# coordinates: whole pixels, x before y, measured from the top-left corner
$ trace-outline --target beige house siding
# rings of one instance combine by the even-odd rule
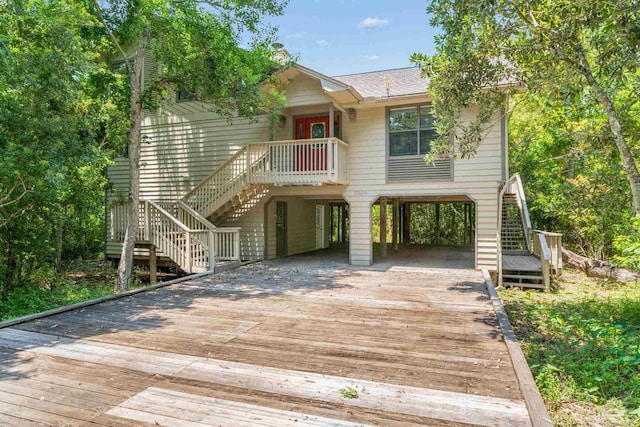
[[[212,118],[172,123],[148,124],[142,128],[144,143],[141,149],[141,197],[159,201],[175,201],[182,197],[248,142],[261,142],[268,139],[268,126],[263,116],[257,122],[236,118],[231,125],[226,119],[216,118],[210,113]]]
[[[327,104],[333,100],[323,91],[323,90],[319,81],[315,79],[301,75],[294,79],[288,82],[285,88],[287,99],[287,105],[290,107],[294,107],[315,104]]]
[[[130,188],[130,182],[128,170],[128,159],[124,158],[116,158],[113,165],[107,167],[107,174],[108,186],[106,198],[107,207],[106,224],[106,236],[110,236],[112,224],[110,207],[116,202],[120,200],[125,200],[128,196]],[[106,256],[112,258],[120,256],[121,248],[121,244],[107,239],[106,244]]]
[[[287,203],[287,240],[288,254],[292,255],[315,250],[316,246],[315,213],[316,205],[322,205],[325,211],[324,218],[324,247],[329,247],[329,206],[328,202],[320,200],[307,200],[301,197],[289,196],[278,196],[272,198],[268,203],[266,209],[267,238],[266,255],[267,259],[276,258],[276,232],[275,228],[276,202],[281,201]]]
[[[265,194],[256,204],[245,206],[225,220],[215,224],[220,227],[241,227],[240,234],[240,247],[242,260],[261,260],[265,258],[264,254],[265,244],[265,229],[264,214],[265,204],[269,199],[269,194]]]

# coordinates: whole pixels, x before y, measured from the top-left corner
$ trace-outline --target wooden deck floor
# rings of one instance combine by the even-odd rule
[[[536,257],[532,255],[503,255],[503,268],[506,270],[517,271],[540,272],[542,268],[540,260]]]
[[[300,257],[279,261],[265,262],[0,330],[0,425],[74,425],[249,426],[460,426],[465,425],[510,426],[531,425],[495,314],[480,272],[399,266],[386,269],[361,269],[327,261],[309,264],[311,257]]]

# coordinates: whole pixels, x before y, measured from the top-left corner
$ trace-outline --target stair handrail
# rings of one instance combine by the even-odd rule
[[[199,183],[183,197],[180,200],[187,202],[190,197],[195,193],[204,185],[230,163],[234,161],[237,157],[241,156],[246,150],[248,147],[244,146],[239,150],[235,154],[225,161],[219,166],[210,174]]]
[[[500,184],[498,188],[499,189],[498,200],[497,237],[497,278],[497,282],[499,286],[502,284],[503,265],[502,242],[502,217],[503,201],[504,195],[507,189],[507,183],[503,181]]]
[[[203,263],[209,271],[213,271],[215,267],[215,262],[214,251],[210,249],[214,246],[213,230],[200,230],[192,229],[187,226],[168,212],[157,203],[150,200],[144,200],[145,205],[152,207],[159,212],[162,216],[184,232],[185,238],[185,247],[181,248],[177,243],[173,241],[167,236],[157,236],[155,231],[151,232],[153,229],[151,221],[150,209],[145,209],[145,228],[149,230],[149,240],[162,251],[165,247],[161,237],[170,241],[174,254],[167,254],[172,259],[182,268],[189,273],[193,273],[194,265],[203,267]],[[207,239],[199,239],[194,237],[203,233],[208,233]],[[209,254],[203,257],[204,252]]]
[[[151,200],[144,199],[143,201],[154,207],[168,219],[175,223],[178,227],[183,229],[186,233],[187,232],[193,231],[192,230],[172,215],[163,208],[157,203]]]
[[[521,178],[519,173],[515,173],[507,183],[509,190],[516,195],[516,200],[519,211],[520,211],[527,248],[530,252],[531,248],[531,235],[532,229],[531,220],[529,215],[527,203]]]
[[[179,200],[176,202],[179,207],[183,209],[208,230],[214,231],[218,228],[214,224],[209,221],[202,215],[182,200]]]

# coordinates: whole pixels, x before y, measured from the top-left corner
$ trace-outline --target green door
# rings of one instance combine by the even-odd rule
[[[276,257],[282,257],[288,255],[287,240],[287,202],[276,202]]]

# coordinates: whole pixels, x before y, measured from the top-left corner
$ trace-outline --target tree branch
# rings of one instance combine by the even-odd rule
[[[133,73],[134,71],[126,54],[124,50],[111,30],[108,25],[105,19],[97,0],[94,0],[94,5],[100,21],[104,27],[107,33],[116,47],[122,55],[127,69],[129,73]]]

